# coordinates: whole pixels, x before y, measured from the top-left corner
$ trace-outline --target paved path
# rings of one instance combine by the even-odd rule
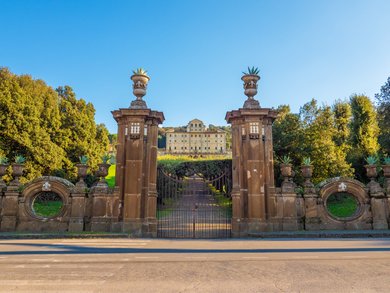
[[[195,240],[99,239],[84,240],[76,239],[54,240],[0,240],[0,292],[76,292],[80,293],[99,292],[253,292],[390,292],[390,239],[342,240],[335,239],[319,240]]]

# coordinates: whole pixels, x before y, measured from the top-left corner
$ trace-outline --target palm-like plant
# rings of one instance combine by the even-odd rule
[[[259,71],[260,70],[256,67],[255,69],[254,65],[252,68],[248,67],[248,72],[243,72],[244,75],[258,75]]]
[[[3,156],[0,156],[0,164],[4,165],[8,164],[9,161],[7,157]]]
[[[390,165],[390,157],[384,157],[384,164],[386,165]]]
[[[310,166],[312,162],[310,157],[304,157],[303,160],[303,165],[308,166]]]
[[[141,68],[137,68],[136,70],[133,70],[133,74],[136,75],[141,75],[148,76],[147,71],[145,69]]]
[[[26,160],[26,158],[25,157],[21,155],[17,155],[15,158],[15,163],[18,164],[23,164]]]
[[[88,156],[82,155],[84,156],[81,156],[79,157],[80,163],[85,165],[86,164],[87,164],[89,159]]]
[[[292,161],[290,157],[285,155],[286,156],[284,156],[280,159],[281,163],[286,165],[291,164],[291,160]]]
[[[105,154],[101,157],[103,164],[107,164],[108,160],[109,162],[111,158],[111,155],[109,154]]]
[[[378,158],[375,156],[369,156],[365,159],[368,165],[374,165],[378,162]]]

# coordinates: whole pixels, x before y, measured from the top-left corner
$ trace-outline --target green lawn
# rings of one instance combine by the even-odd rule
[[[33,207],[34,213],[38,216],[48,218],[55,216],[60,212],[63,205],[63,203],[60,199],[59,201],[48,201],[44,202],[34,201]]]
[[[108,174],[105,179],[106,179],[107,184],[108,182],[109,187],[114,187],[115,185],[115,175],[116,165],[111,165],[108,170]]]
[[[349,194],[345,193],[335,193],[330,196],[327,201],[327,208],[330,213],[334,216],[341,218],[349,217],[353,216],[356,212],[358,207],[358,203],[355,198],[355,197]]]

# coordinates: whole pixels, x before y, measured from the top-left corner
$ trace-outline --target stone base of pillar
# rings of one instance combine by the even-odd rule
[[[154,238],[158,237],[157,236],[157,220],[155,219],[146,219],[144,223],[143,222],[142,231],[143,237]]]
[[[376,230],[381,230],[388,229],[389,227],[387,221],[388,220],[383,219],[382,220],[378,220],[373,222],[373,229]]]
[[[265,232],[270,231],[269,227],[269,223],[265,220],[259,219],[248,219],[247,222],[247,228],[248,234],[252,233]]]
[[[116,219],[111,222],[111,226],[110,231],[116,233],[122,232],[122,222],[118,222],[118,220]]]
[[[16,230],[17,217],[15,216],[2,216],[0,230],[2,232],[12,232]]]
[[[80,232],[84,231],[84,222],[83,218],[70,218],[69,222],[69,226],[68,231],[71,232]]]
[[[92,216],[91,225],[91,231],[94,232],[109,232],[111,227],[111,218],[93,217]]]
[[[284,217],[283,220],[283,231],[294,231],[303,230],[303,224],[301,219],[296,217]]]
[[[309,231],[320,230],[321,228],[321,221],[319,217],[313,217],[311,218],[305,218],[305,230],[311,230]]]
[[[132,220],[124,220],[122,224],[122,232],[131,234],[130,235],[130,236],[135,237],[142,237],[142,223],[140,219],[136,219]]]
[[[238,238],[247,237],[248,235],[248,229],[247,224],[245,219],[232,219],[231,226],[231,230],[232,238]]]

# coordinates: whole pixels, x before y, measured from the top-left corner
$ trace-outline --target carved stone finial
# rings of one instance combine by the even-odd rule
[[[135,74],[130,77],[133,82],[133,93],[135,97],[136,95],[136,100],[132,101],[130,107],[132,109],[146,109],[147,107],[146,102],[141,98],[146,95],[147,85],[150,79],[147,75],[143,74],[137,74],[139,73]]]
[[[260,107],[259,101],[255,100],[254,97],[257,93],[257,83],[260,79],[260,76],[256,74],[246,74],[241,78],[244,82],[244,86],[243,84],[245,94],[248,98],[244,103],[244,104],[243,108],[250,109],[259,109]]]

